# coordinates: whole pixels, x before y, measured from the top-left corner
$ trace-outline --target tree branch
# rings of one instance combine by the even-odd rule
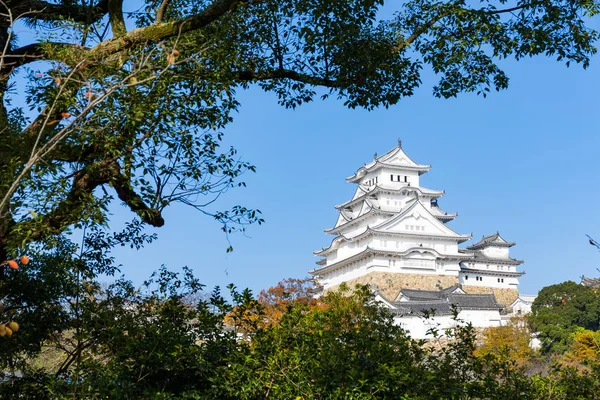
[[[156,19],[155,24],[161,23],[163,19],[167,9],[170,2],[170,0],[163,0],[157,11]]]
[[[108,5],[109,19],[113,34],[114,37],[120,37],[126,34],[127,32],[124,19],[122,10],[123,0],[108,0]]]
[[[401,50],[407,46],[411,44],[420,36],[425,33],[436,23],[442,19],[452,14],[452,11],[447,11],[442,13],[426,23],[415,29],[411,35],[406,39],[399,40],[398,50]],[[496,10],[471,10],[472,12],[481,13],[492,15],[499,14],[508,13],[529,7],[532,4],[523,4],[525,5],[516,6],[511,8]]]
[[[54,49],[58,49],[62,48],[79,50],[83,52],[90,50],[85,47],[74,44],[66,43],[52,43],[48,44],[32,43],[11,51],[4,56],[7,60],[3,62],[2,70],[9,70],[15,67],[21,66],[28,63],[41,60],[49,60],[48,54],[45,50],[46,46],[50,45]]]
[[[75,174],[71,188],[66,198],[57,204],[55,208],[47,214],[38,219],[19,223],[16,225],[32,225],[31,234],[27,237],[31,240],[36,240],[49,234],[62,232],[65,228],[78,221],[82,221],[82,216],[86,211],[86,206],[93,195],[93,191],[102,185],[109,184],[115,189],[119,198],[146,223],[157,227],[164,226],[164,220],[160,212],[147,206],[142,199],[133,189],[128,178],[121,174],[119,165],[115,162],[102,161],[88,165]]]
[[[156,227],[160,227],[164,225],[164,220],[160,212],[147,206],[140,195],[133,190],[130,179],[122,174],[118,170],[118,165],[114,164],[115,172],[113,177],[110,182],[117,193],[118,197],[134,212],[140,217],[142,221]]]
[[[313,85],[335,88],[342,88],[346,86],[345,83],[337,80],[333,80],[310,75],[287,69],[277,69],[273,70],[260,72],[248,71],[243,71],[239,73],[238,78],[243,81],[255,81],[277,79],[288,79]]]
[[[66,19],[70,19],[77,22],[81,22],[91,24],[101,19],[108,11],[108,0],[99,0],[96,5],[88,6],[82,6],[74,4],[55,4],[40,0],[8,0],[7,4],[15,15],[34,12],[28,18],[35,20],[54,21],[58,21]]]
[[[232,11],[242,4],[248,4],[248,1],[238,0],[216,0],[199,14],[194,15],[175,21],[155,24],[145,27],[135,29],[120,37],[108,40],[99,44],[90,51],[91,55],[101,58],[130,48],[136,45],[149,41],[155,42],[170,38],[206,27],[217,20],[224,15]]]

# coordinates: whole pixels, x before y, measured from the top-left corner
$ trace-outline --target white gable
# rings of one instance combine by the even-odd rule
[[[414,201],[411,205],[399,214],[391,219],[373,228],[381,231],[395,233],[404,233],[456,237],[460,235],[449,228],[441,222],[434,216],[418,201]]]

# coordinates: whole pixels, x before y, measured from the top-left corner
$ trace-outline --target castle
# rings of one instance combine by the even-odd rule
[[[433,190],[421,186],[421,176],[430,170],[432,166],[415,163],[403,150],[401,140],[398,145],[382,156],[376,156],[346,180],[357,185],[353,198],[335,207],[339,212],[335,226],[324,231],[334,236],[329,246],[313,253],[320,258],[315,269],[310,272],[318,283],[326,290],[334,289],[343,282],[350,284],[369,284],[377,293],[378,299],[398,316],[398,323],[408,328],[413,336],[426,337],[426,327],[418,321],[425,311],[434,310],[439,325],[451,324],[452,308],[458,307],[460,318],[482,327],[502,324],[502,315],[513,307],[522,308],[525,300],[519,297],[518,287],[519,279],[524,273],[516,270],[522,261],[511,258],[509,252],[514,243],[506,240],[498,233],[483,237],[480,241],[463,249],[459,245],[470,240],[473,236],[455,232],[446,224],[457,217],[456,213],[443,212],[437,202],[444,194],[444,190]]]

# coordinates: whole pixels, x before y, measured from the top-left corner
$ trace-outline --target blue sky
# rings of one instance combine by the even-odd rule
[[[402,138],[406,153],[419,163],[433,164],[432,170],[421,178],[425,187],[447,190],[439,205],[447,212],[459,211],[459,217],[449,225],[459,233],[473,233],[474,239],[498,231],[507,239],[518,242],[511,255],[526,262],[521,267],[526,273],[521,282],[521,292],[533,293],[547,285],[586,276],[599,276],[600,254],[588,244],[584,234],[600,237],[600,216],[598,212],[600,160],[598,153],[600,145],[599,127],[600,60],[597,56],[588,71],[577,67],[568,68],[547,58],[540,57],[504,64],[512,81],[508,90],[483,97],[467,94],[448,100],[434,98],[431,93],[432,77],[427,77],[414,97],[402,100],[397,106],[370,112],[346,109],[336,100],[316,101],[292,111],[277,106],[274,96],[256,89],[240,92],[241,108],[233,123],[225,131],[227,144],[235,145],[241,156],[257,165],[257,173],[246,177],[248,187],[230,192],[220,205],[240,204],[261,209],[267,224],[250,228],[246,237],[239,235],[231,237],[234,253],[225,253],[227,243],[217,224],[199,213],[184,207],[173,207],[166,212],[166,226],[157,230],[160,240],[140,251],[121,250],[117,254],[125,274],[135,280],[142,279],[163,263],[174,268],[184,265],[191,266],[208,286],[232,283],[257,290],[270,286],[287,277],[305,277],[316,261],[312,251],[328,244],[332,238],[322,231],[334,223],[337,215],[333,205],[343,202],[353,194],[354,186],[343,179],[372,158],[374,152],[381,154],[395,146],[397,138]],[[129,214],[117,206],[114,218],[118,220]]]
[[[599,109],[600,77],[600,57],[595,57],[588,71],[576,66],[569,68],[550,59],[539,57],[503,64],[511,79],[509,89],[484,98],[473,94],[464,94],[449,100],[433,98],[431,87],[435,84],[435,76],[425,76],[421,87],[413,97],[404,99],[394,107],[372,111],[348,110],[337,100],[316,101],[294,110],[287,110],[277,105],[275,96],[255,88],[238,92],[242,105],[232,124],[225,129],[225,145],[235,145],[241,157],[257,165],[257,173],[244,177],[249,187],[230,191],[218,205],[223,209],[235,204],[261,209],[266,225],[250,227],[246,235],[231,236],[234,253],[225,253],[228,244],[217,223],[191,208],[176,205],[165,212],[166,225],[158,230],[159,240],[139,251],[118,248],[115,254],[124,274],[139,283],[163,264],[175,269],[188,265],[207,286],[232,284],[258,291],[288,277],[305,277],[316,261],[313,250],[328,245],[332,238],[322,230],[333,225],[337,215],[333,205],[345,202],[353,193],[355,187],[344,180],[377,152],[381,154],[395,146],[398,138],[402,139],[406,153],[417,162],[432,165],[432,170],[422,177],[422,184],[429,188],[447,190],[439,205],[443,210],[460,214],[449,226],[459,233],[473,233],[474,240],[498,230],[506,239],[517,242],[511,256],[525,260],[520,292],[533,293],[547,285],[586,276],[600,276],[600,253],[587,243],[586,233],[600,239],[599,187],[600,163]],[[116,226],[133,216],[122,206],[115,202],[112,219]]]

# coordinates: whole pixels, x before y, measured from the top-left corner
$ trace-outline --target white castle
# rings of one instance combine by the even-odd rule
[[[343,282],[369,284],[376,290],[381,301],[396,312],[414,336],[425,337],[425,329],[414,321],[426,310],[436,310],[438,322],[445,326],[444,317],[448,319],[453,305],[460,309],[459,317],[471,322],[476,326],[501,325],[501,314],[512,309],[526,310],[530,299],[518,296],[519,277],[524,274],[515,268],[523,262],[510,257],[509,250],[515,244],[502,238],[499,233],[484,237],[478,242],[461,250],[459,245],[470,240],[473,235],[457,233],[445,224],[456,218],[458,214],[443,212],[438,205],[438,200],[445,192],[421,187],[420,177],[431,169],[430,165],[418,164],[406,155],[399,140],[397,147],[359,168],[356,173],[345,179],[358,186],[352,199],[335,207],[339,212],[335,226],[324,231],[335,236],[330,245],[313,253],[321,258],[317,263],[318,267],[310,272],[325,291],[334,288]]]

